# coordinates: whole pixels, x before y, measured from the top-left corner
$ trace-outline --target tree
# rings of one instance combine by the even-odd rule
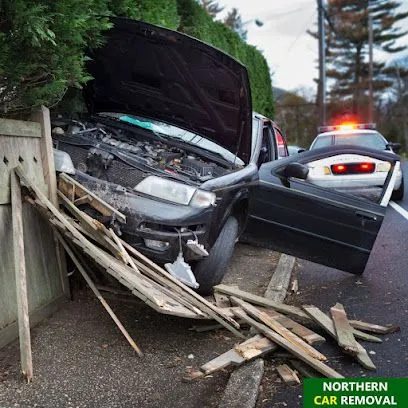
[[[408,12],[398,12],[401,2],[393,0],[329,0],[327,8],[326,38],[327,44],[327,76],[334,81],[330,93],[331,98],[338,101],[351,99],[354,113],[360,113],[366,102],[366,92],[369,87],[368,47],[369,43],[368,17],[370,12],[373,22],[373,37],[376,48],[388,53],[395,53],[406,49],[406,45],[396,46],[396,40],[407,34],[395,26],[396,23],[408,17]],[[375,61],[373,65],[374,80],[373,85],[374,92],[384,91],[392,85],[393,67],[387,67],[382,61]]]
[[[232,8],[228,13],[224,20],[224,24],[229,28],[237,33],[244,40],[246,40],[247,36],[247,31],[246,31],[241,17],[237,8]]]
[[[218,13],[222,12],[224,9],[225,8],[221,6],[214,0],[201,0],[200,3],[201,5],[208,14],[213,18],[215,18],[216,17]]]

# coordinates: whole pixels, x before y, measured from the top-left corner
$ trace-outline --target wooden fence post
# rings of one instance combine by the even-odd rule
[[[19,180],[14,171],[10,171],[10,177],[12,216],[12,230],[14,261],[14,268],[16,284],[16,293],[18,312],[18,316],[19,338],[20,346],[21,366],[22,372],[29,383],[33,379],[33,371],[31,345],[29,317],[27,290],[27,281],[25,263],[24,241],[23,230],[22,210],[21,189]]]

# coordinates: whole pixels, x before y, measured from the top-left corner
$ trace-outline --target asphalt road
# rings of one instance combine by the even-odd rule
[[[363,342],[363,346],[368,350],[377,370],[373,372],[364,369],[349,357],[342,354],[337,346],[330,339],[321,349],[329,358],[328,364],[347,377],[408,377],[408,371],[408,220],[389,206],[386,216],[363,276],[354,276],[343,272],[301,260],[301,267],[297,273],[300,293],[290,300],[297,304],[313,304],[326,311],[338,301],[343,304],[350,318],[358,318],[369,322],[383,324],[392,323],[401,326],[401,332],[383,336],[383,343],[379,344]],[[280,385],[274,389],[266,384],[261,400],[270,400],[266,403],[258,402],[258,407],[302,407],[302,386],[292,387]],[[408,193],[405,199],[397,204],[408,211]],[[408,162],[403,162],[404,174],[408,174]],[[408,176],[405,180],[405,191],[408,191]]]

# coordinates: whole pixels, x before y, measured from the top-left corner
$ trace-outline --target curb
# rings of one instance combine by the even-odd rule
[[[231,374],[218,408],[254,408],[258,397],[259,388],[264,372],[264,359],[258,358],[238,368]],[[292,272],[295,264],[296,258],[282,253],[264,295],[266,298],[283,303],[289,285]]]
[[[259,358],[240,367],[233,372],[230,377],[218,408],[253,408],[255,405],[257,400],[259,387],[264,373],[264,360]]]

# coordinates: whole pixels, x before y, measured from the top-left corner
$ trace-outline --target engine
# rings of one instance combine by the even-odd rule
[[[148,175],[154,173],[163,175],[198,185],[210,179],[221,176],[232,170],[215,163],[209,161],[195,153],[190,152],[182,147],[174,146],[158,135],[152,134],[152,139],[142,138],[132,132],[132,134],[116,127],[103,125],[96,123],[84,123],[73,121],[65,123],[57,122],[57,126],[53,128],[53,137],[55,148],[64,151],[69,154],[74,164],[75,168],[96,178],[112,182],[128,188],[132,188]]]

